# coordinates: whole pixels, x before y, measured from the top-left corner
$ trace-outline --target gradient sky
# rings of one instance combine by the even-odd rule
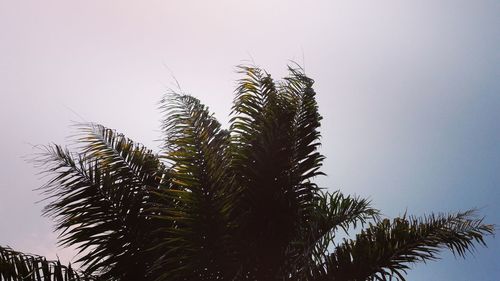
[[[55,142],[65,144],[72,133],[71,121],[94,121],[116,129],[154,149],[158,147],[160,113],[157,104],[165,90],[171,87],[174,75],[184,90],[205,102],[220,120],[227,124],[236,78],[235,65],[251,59],[278,78],[284,75],[289,59],[304,64],[307,73],[316,81],[320,110],[324,118],[322,130],[322,151],[327,157],[324,168],[328,176],[317,179],[321,186],[371,198],[375,206],[391,217],[405,212],[420,215],[431,212],[457,211],[477,207],[490,223],[500,223],[500,1],[423,0],[407,1],[260,1],[106,1],[16,1],[0,0],[0,244],[55,258],[56,252],[65,262],[72,259],[74,251],[57,248],[51,220],[40,217],[42,195],[32,190],[44,183],[35,169],[23,159],[35,153],[33,145]],[[417,281],[432,280],[500,280],[500,238],[487,240],[489,248],[481,248],[466,260],[458,259],[447,253],[441,261],[415,265],[407,279]]]

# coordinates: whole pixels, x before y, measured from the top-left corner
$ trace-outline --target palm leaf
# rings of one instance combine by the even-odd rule
[[[421,218],[398,218],[391,221],[385,219],[371,226],[357,235],[355,240],[347,240],[336,248],[334,253],[329,256],[326,262],[319,271],[318,280],[387,280],[394,278],[405,280],[403,275],[412,263],[437,259],[439,251],[444,248],[451,250],[454,254],[462,257],[475,249],[476,244],[485,245],[484,236],[493,234],[494,230],[492,225],[484,224],[482,219],[475,216],[473,211],[447,215],[432,215]]]
[[[149,217],[145,211],[149,208],[147,200],[149,189],[158,189],[163,176],[163,166],[151,151],[111,130],[98,125],[81,124],[81,133],[78,139],[83,146],[77,155],[57,145],[48,147],[44,157],[40,160],[46,171],[55,176],[43,187],[51,202],[44,208],[44,213],[55,218],[57,230],[61,231],[60,244],[65,245],[76,245],[81,255],[79,260],[88,272],[101,274],[103,278],[114,277],[123,280],[133,279],[139,276],[143,278],[148,267],[147,259],[140,258],[149,246],[148,234],[152,225],[148,223]],[[129,271],[132,266],[135,271]]]
[[[354,196],[345,196],[339,191],[331,193],[327,192],[320,192],[315,201],[314,215],[307,222],[302,229],[303,233],[294,241],[290,250],[290,259],[294,261],[296,274],[292,280],[297,279],[306,279],[318,264],[324,263],[328,256],[329,251],[334,245],[334,239],[341,228],[347,235],[350,228],[356,228],[359,224],[363,225],[372,220],[377,220],[379,217],[379,211],[370,206],[370,201]]]
[[[4,247],[0,246],[0,281],[81,281],[97,281],[98,277],[90,276],[76,270],[72,269],[71,265],[67,266],[62,265],[59,261],[49,261],[45,258],[41,256],[22,253],[14,250],[8,247]]]
[[[243,250],[241,257],[250,269],[243,271],[256,271],[256,278],[265,279],[282,269],[287,260],[287,250],[289,243],[297,237],[300,225],[307,220],[313,207],[312,203],[318,188],[310,179],[321,174],[318,170],[324,157],[317,152],[320,135],[318,129],[321,118],[318,113],[311,79],[307,78],[301,71],[290,68],[290,76],[283,82],[276,83],[266,72],[256,67],[241,66],[239,71],[245,75],[239,82],[232,112],[231,126],[232,170],[236,182],[239,208],[234,217],[240,227],[236,236],[240,238],[239,248]]]
[[[230,244],[224,238],[227,234],[228,194],[228,180],[226,171],[228,161],[227,148],[229,140],[228,131],[222,130],[219,123],[197,99],[187,95],[181,95],[173,92],[166,95],[162,102],[161,108],[164,113],[163,131],[165,136],[164,153],[161,158],[170,163],[171,188],[161,189],[159,195],[167,202],[175,202],[162,207],[157,218],[164,224],[157,232],[161,238],[156,248],[165,253],[155,265],[160,273],[158,280],[169,280],[183,276],[188,279],[193,278],[214,277],[229,274],[224,257]]]

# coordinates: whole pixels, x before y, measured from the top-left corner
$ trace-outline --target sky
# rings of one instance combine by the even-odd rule
[[[486,222],[500,225],[500,25],[500,2],[483,0],[347,1],[270,1],[190,1],[95,1],[16,1],[0,0],[0,244],[66,261],[74,260],[74,250],[57,248],[52,220],[40,216],[44,198],[37,189],[45,180],[27,159],[37,151],[33,146],[51,143],[69,144],[68,136],[74,133],[71,124],[76,121],[93,121],[115,129],[156,150],[159,146],[161,113],[157,108],[162,95],[178,80],[183,90],[202,100],[222,123],[227,125],[237,74],[234,66],[250,61],[264,68],[277,79],[286,75],[286,65],[292,61],[299,62],[316,82],[320,112],[323,116],[321,152],[327,157],[324,167],[327,176],[317,179],[322,187],[368,198],[389,218],[405,213],[418,215],[478,208]],[[487,238],[488,248],[480,247],[464,261],[445,252],[441,261],[415,265],[408,275],[408,280],[459,280],[500,280],[500,238]]]

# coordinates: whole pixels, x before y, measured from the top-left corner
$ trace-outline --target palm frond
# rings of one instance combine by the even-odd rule
[[[165,138],[163,159],[167,160],[172,165],[171,168],[175,173],[175,178],[173,179],[177,185],[182,186],[191,191],[195,191],[199,189],[215,189],[212,185],[217,184],[219,179],[225,175],[225,170],[227,162],[227,148],[229,139],[229,135],[227,131],[222,129],[220,124],[199,100],[189,95],[181,95],[173,92],[166,95],[162,101],[161,108],[164,114],[162,127]]]
[[[141,186],[147,186],[157,188],[165,172],[165,167],[160,161],[158,157],[153,151],[115,131],[98,124],[87,123],[77,124],[80,132],[77,137],[77,141],[82,147],[80,154],[89,159],[97,159],[100,165],[116,174],[116,177]]]
[[[314,81],[305,75],[302,69],[289,67],[289,76],[284,78],[285,82],[280,84],[279,89],[282,94],[287,97],[286,101],[294,105],[295,109],[295,114],[292,127],[294,144],[293,151],[293,161],[295,165],[290,172],[296,177],[296,182],[300,183],[319,175],[324,175],[319,170],[322,164],[324,157],[317,150],[320,145],[320,135],[319,128],[322,118],[318,111],[318,107],[315,99],[316,94],[313,88]]]
[[[292,245],[290,252],[290,260],[298,259],[295,264],[300,266],[295,268],[297,276],[306,278],[317,265],[324,263],[328,257],[329,251],[335,245],[334,241],[339,229],[343,230],[347,235],[350,228],[356,228],[359,224],[362,225],[379,218],[379,211],[371,207],[369,200],[354,196],[345,196],[339,191],[331,193],[327,192],[320,192],[316,198],[315,203],[314,213],[304,225],[302,229],[302,234]]]
[[[270,96],[274,96],[276,93],[276,88],[269,74],[262,70],[256,67],[243,66],[239,66],[237,71],[245,76],[239,80],[238,86],[235,92],[236,94],[231,114],[234,116],[231,120],[231,131],[237,133],[240,138],[252,138],[251,132],[256,128],[254,125],[264,122],[262,112],[268,103]]]
[[[306,220],[313,207],[311,203],[318,188],[310,179],[321,174],[318,170],[324,157],[317,152],[320,135],[318,129],[321,118],[317,111],[312,80],[308,78],[299,70],[290,69],[291,75],[282,82],[276,82],[264,71],[256,67],[241,66],[239,71],[246,76],[240,80],[236,92],[231,122],[232,168],[238,188],[239,212],[235,217],[244,222],[240,228],[241,246],[249,251],[242,254],[248,264],[268,269],[255,269],[261,271],[274,272],[285,263],[288,244],[295,238],[300,224]],[[267,278],[264,273],[255,278]]]
[[[14,250],[8,247],[4,247],[0,246],[0,281],[97,281],[98,277],[86,275],[76,270],[72,269],[71,265],[66,266],[61,264],[59,261],[49,261],[44,257],[36,255],[22,253]]]
[[[393,279],[406,280],[403,275],[412,263],[437,259],[439,251],[444,248],[451,250],[454,254],[463,257],[474,250],[477,244],[485,245],[484,237],[493,234],[495,228],[491,225],[484,224],[482,218],[477,218],[472,210],[461,213],[446,215],[432,215],[421,218],[397,218],[392,221],[385,219],[371,226],[357,235],[355,240],[346,240],[341,245],[337,246],[334,253],[330,255],[320,271],[318,280],[389,280]]]
[[[334,239],[338,232],[339,228],[347,235],[350,228],[356,228],[359,224],[363,225],[372,220],[377,220],[379,217],[379,211],[371,207],[369,200],[355,196],[345,196],[339,191],[331,193],[326,192],[321,195],[317,201],[315,217],[312,221],[312,226],[310,229],[311,236],[309,238],[314,244],[314,255],[318,261],[328,253],[328,248],[332,246]]]
[[[46,172],[55,175],[43,188],[50,202],[44,210],[45,214],[55,218],[57,230],[61,231],[60,241],[62,245],[76,245],[81,255],[79,261],[88,273],[97,273],[104,277],[112,276],[126,280],[132,280],[138,276],[144,277],[148,265],[145,259],[141,258],[148,246],[150,229],[150,216],[144,211],[148,209],[149,189],[158,189],[164,173],[163,166],[152,152],[144,147],[111,130],[98,125],[82,124],[79,140],[83,145],[81,153],[72,153],[68,150],[56,145],[48,147],[44,157],[40,160]],[[136,271],[129,271],[130,267],[134,267]]]
[[[161,108],[164,113],[163,129],[166,140],[162,157],[171,164],[170,172],[172,188],[161,190],[159,195],[166,201],[175,202],[169,206],[164,206],[157,217],[165,225],[156,232],[162,236],[156,248],[161,249],[165,253],[155,266],[162,269],[158,280],[172,279],[181,276],[190,276],[195,279],[204,276],[220,276],[230,273],[223,269],[226,261],[221,260],[230,244],[224,238],[227,232],[228,202],[228,180],[226,171],[229,161],[227,148],[229,143],[229,133],[222,129],[219,123],[209,112],[207,107],[202,104],[194,97],[172,93],[168,93],[163,100]]]

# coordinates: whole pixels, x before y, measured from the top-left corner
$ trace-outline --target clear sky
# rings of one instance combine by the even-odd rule
[[[431,212],[456,211],[477,207],[490,223],[500,223],[500,1],[421,0],[399,1],[293,1],[234,1],[123,1],[50,1],[0,0],[0,244],[54,258],[57,254],[65,261],[72,260],[73,250],[57,249],[50,219],[40,217],[42,195],[32,190],[44,183],[35,169],[22,158],[33,154],[32,145],[54,142],[64,144],[72,133],[71,121],[95,121],[116,129],[154,149],[158,147],[160,112],[155,108],[163,93],[171,86],[175,76],[185,91],[203,100],[223,123],[227,123],[236,78],[234,66],[250,58],[278,78],[284,75],[289,59],[304,64],[307,73],[316,81],[320,110],[324,118],[322,130],[322,151],[327,157],[324,169],[328,176],[318,179],[322,186],[370,198],[388,217],[404,213],[419,215]],[[444,260],[415,266],[407,278],[414,281],[435,280],[500,280],[500,238],[487,240],[490,248],[481,248],[465,261],[445,253]]]

